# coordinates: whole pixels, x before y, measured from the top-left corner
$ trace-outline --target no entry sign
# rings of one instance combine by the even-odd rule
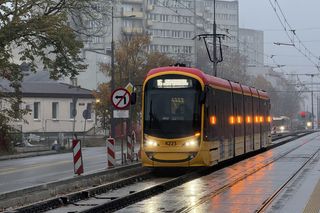
[[[115,90],[114,90],[111,96],[111,101],[113,105],[116,109],[123,109],[129,106],[130,102],[130,95],[129,91],[123,88],[119,88]]]

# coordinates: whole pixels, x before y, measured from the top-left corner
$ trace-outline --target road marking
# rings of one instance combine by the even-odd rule
[[[43,164],[44,163],[39,164],[27,165],[22,165],[25,166],[20,168],[18,167],[12,167],[1,169],[0,170],[0,175],[3,175],[10,174],[22,171],[27,171],[33,169],[41,168],[45,167],[58,165],[62,164],[69,163],[72,165],[73,163],[72,159],[63,161],[47,163]],[[102,156],[106,156],[106,154],[102,153],[104,154],[96,154],[95,156],[91,156],[89,157],[85,156],[87,154],[84,154],[84,161],[85,160],[93,159],[98,158]],[[105,159],[106,161],[106,158]]]
[[[69,161],[63,161],[51,163],[41,164],[37,164],[31,165],[27,167],[19,168],[15,168],[13,167],[5,169],[0,169],[0,175],[2,175],[14,173],[24,171],[40,168],[51,166],[52,166],[68,163],[72,163],[72,160],[67,160]]]

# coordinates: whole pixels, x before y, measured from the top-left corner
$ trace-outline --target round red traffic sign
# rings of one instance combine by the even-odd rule
[[[130,95],[129,91],[123,88],[119,88],[115,90],[114,90],[111,96],[111,101],[113,105],[116,109],[123,109],[129,106],[130,102]]]

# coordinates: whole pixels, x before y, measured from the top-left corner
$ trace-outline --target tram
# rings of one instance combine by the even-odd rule
[[[143,166],[150,167],[182,167],[211,166],[220,162],[240,155],[267,147],[271,139],[270,118],[270,99],[266,92],[231,81],[211,76],[195,68],[179,67],[172,66],[153,69],[149,71],[143,83],[142,108],[142,132],[141,157]]]
[[[291,119],[289,117],[285,116],[280,116],[278,117],[272,117],[272,129],[271,133],[273,134],[277,134],[288,133],[291,131]]]

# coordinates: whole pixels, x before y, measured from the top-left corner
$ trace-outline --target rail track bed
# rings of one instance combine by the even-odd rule
[[[149,171],[138,175],[110,183],[94,187],[77,192],[43,201],[16,209],[10,212],[111,212],[117,211],[124,212],[187,212],[195,210],[198,211],[211,211],[207,204],[216,199],[221,199],[226,193],[246,180],[254,177],[254,176],[271,167],[282,159],[286,159],[291,154],[310,144],[297,139],[306,135],[301,133],[280,140],[278,144],[274,143],[267,151],[251,157],[247,159],[239,158],[232,161],[225,162],[217,166],[210,168],[201,168],[184,174],[164,176],[156,176]],[[262,203],[268,202],[262,202],[255,210],[264,209]],[[271,200],[269,191],[268,196],[262,201]],[[305,137],[311,140],[315,133]],[[279,144],[286,144],[275,149]],[[285,143],[292,140],[296,140],[291,143]],[[306,160],[306,155],[301,158]],[[275,197],[274,191],[271,196]],[[242,188],[247,188],[244,184]],[[237,205],[231,205],[236,208]],[[229,209],[231,211],[235,209]]]

